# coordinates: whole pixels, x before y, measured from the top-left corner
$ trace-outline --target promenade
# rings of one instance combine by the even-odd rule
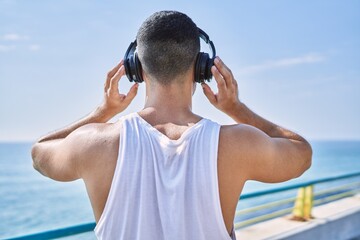
[[[360,239],[360,193],[354,196],[345,198],[319,206],[313,208],[312,214],[314,218],[312,220],[304,222],[290,220],[291,216],[289,215],[273,219],[250,226],[236,231],[237,239],[256,240],[275,240],[279,239],[298,240],[310,240],[314,239],[319,240],[350,240]]]

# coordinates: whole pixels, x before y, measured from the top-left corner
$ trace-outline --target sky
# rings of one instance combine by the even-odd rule
[[[0,0],[0,141],[32,141],[49,132],[67,125],[85,116],[101,103],[106,73],[122,58],[130,42],[134,40],[137,31],[142,22],[154,12],[162,10],[175,10],[187,13],[200,28],[206,31],[215,45],[217,53],[231,69],[239,85],[239,98],[252,110],[267,119],[296,132],[310,140],[351,140],[360,139],[360,1],[354,0],[340,1],[288,1],[284,0],[264,1],[118,1],[72,0],[54,1]],[[234,121],[217,110],[209,103],[199,87],[193,98],[193,112],[223,124],[230,124]],[[144,106],[145,87],[142,83],[136,97],[127,110],[115,117],[113,121],[125,114],[139,110]],[[125,76],[120,83],[120,92],[127,92],[130,84]],[[216,85],[214,80],[209,84],[215,89]],[[209,51],[205,46],[202,51]]]

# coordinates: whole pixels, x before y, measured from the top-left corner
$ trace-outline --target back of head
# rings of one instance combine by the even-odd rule
[[[200,50],[199,30],[193,21],[186,15],[182,13],[174,11],[161,11],[153,14],[142,24],[137,34],[138,56],[144,70],[151,79],[163,85],[167,85],[173,83],[175,79],[187,72],[194,64],[197,54]]]

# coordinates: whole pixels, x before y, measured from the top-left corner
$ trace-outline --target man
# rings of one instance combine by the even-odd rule
[[[194,64],[200,48],[198,29],[189,17],[181,13],[173,11],[162,11],[154,14],[145,21],[139,30],[137,37],[139,59],[142,65],[142,73],[146,86],[146,99],[144,108],[140,112],[121,117],[115,124],[106,122],[126,108],[137,94],[138,83],[134,84],[126,95],[119,93],[118,82],[125,73],[123,60],[108,73],[104,89],[104,102],[90,114],[69,126],[43,137],[33,146],[32,153],[34,168],[46,176],[59,181],[71,181],[82,178],[85,183],[97,224],[95,232],[99,239],[235,239],[233,228],[234,215],[240,194],[246,181],[253,180],[264,182],[282,182],[299,176],[311,166],[312,151],[308,142],[299,135],[266,120],[254,113],[239,100],[237,83],[230,70],[219,57],[215,58],[211,71],[217,83],[218,93],[214,93],[206,83],[202,84],[203,91],[210,103],[235,120],[238,124],[223,126],[192,113],[192,95],[195,91],[194,72]]]

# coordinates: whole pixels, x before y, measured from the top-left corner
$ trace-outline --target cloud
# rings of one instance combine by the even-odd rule
[[[324,61],[325,60],[325,56],[315,53],[310,53],[305,55],[297,57],[287,58],[267,61],[261,64],[255,65],[246,66],[239,71],[239,73],[244,74],[261,72],[261,71],[274,69],[277,68],[287,67],[292,66],[303,64],[315,63]]]
[[[40,50],[40,45],[34,44],[31,45],[27,48],[31,51],[36,51]]]
[[[28,40],[29,38],[29,36],[16,34],[14,33],[7,33],[9,34],[4,34],[2,38],[3,40],[8,41],[13,41]]]
[[[0,52],[8,52],[16,49],[16,46],[12,45],[0,45]]]
[[[36,51],[40,50],[40,45],[26,41],[30,39],[30,37],[26,35],[22,35],[14,33],[8,33],[6,34],[0,35],[0,52],[7,52],[17,50],[28,50],[33,52]]]

